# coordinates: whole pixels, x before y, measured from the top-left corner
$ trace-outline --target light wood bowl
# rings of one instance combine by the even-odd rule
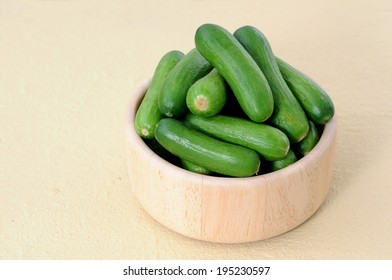
[[[246,178],[227,178],[201,175],[187,171],[168,162],[156,155],[143,141],[137,134],[134,125],[134,116],[149,84],[149,79],[135,90],[128,107],[126,126],[128,168],[132,190],[143,208],[156,220],[165,226],[183,235],[200,240],[223,243],[240,243],[261,240],[282,234],[298,226],[312,216],[324,201],[330,187],[332,177],[336,138],[336,118],[334,117],[325,127],[319,142],[310,153],[295,163],[281,170],[263,175]]]

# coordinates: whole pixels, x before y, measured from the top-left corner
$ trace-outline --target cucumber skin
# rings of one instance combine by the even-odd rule
[[[187,170],[195,173],[207,175],[210,175],[212,172],[205,168],[201,166],[197,165],[185,160],[181,159],[182,167]]]
[[[187,111],[186,100],[186,96],[189,89],[193,83],[210,72],[213,68],[211,64],[200,54],[196,48],[194,48],[186,54],[184,58],[175,66],[168,76],[164,84],[163,85],[159,95],[158,102],[159,109],[162,114],[168,117],[180,117]]]
[[[334,116],[334,106],[332,101],[327,93],[315,82],[307,76],[281,59],[277,57],[276,58],[277,63],[284,79],[308,116],[308,118],[316,124],[325,124]]]
[[[249,148],[259,153],[265,160],[272,161],[282,159],[286,156],[290,147],[290,143],[288,137],[283,132],[276,128],[262,123],[255,123],[251,121],[234,117],[219,115],[207,118],[194,115],[189,113],[185,117],[184,122],[192,128],[220,140]]]
[[[158,107],[158,99],[159,93],[167,77],[171,71],[180,60],[184,57],[183,53],[177,50],[173,50],[165,54],[160,60],[154,72],[151,82],[147,91],[139,107],[135,117],[135,125],[137,133],[142,137],[148,139],[152,139],[154,136],[154,131],[157,124],[162,117],[162,116]]]
[[[263,73],[252,58],[234,36],[225,29],[215,24],[203,24],[197,30],[195,36],[195,43],[196,47],[199,51],[218,71],[222,75],[233,91],[242,109],[251,120],[255,122],[263,122],[271,116],[274,108],[274,101],[270,87]]]
[[[295,144],[295,150],[298,155],[304,156],[310,152],[316,145],[318,142],[320,138],[320,134],[314,123],[310,120],[309,123],[310,128],[307,136],[302,140],[298,143]]]
[[[193,114],[208,117],[214,116],[220,112],[224,106],[226,102],[227,97],[226,88],[226,83],[224,79],[218,72],[215,67],[211,72],[194,83],[189,89],[186,98],[186,103],[188,108]],[[206,107],[203,111],[194,104],[197,102],[198,95],[204,97],[208,104],[207,109]]]
[[[181,167],[182,166],[181,159],[174,155],[168,151],[163,147],[159,143],[155,138],[151,138],[153,139],[143,139],[144,143],[156,154],[160,157],[173,164],[174,165]]]
[[[252,150],[236,145],[223,142],[215,139],[188,127],[179,120],[171,118],[164,118],[158,124],[155,131],[155,136],[157,140],[165,149],[184,160],[188,161],[194,164],[202,166],[213,172],[235,177],[248,177],[257,174],[260,164],[260,159],[257,153]]]
[[[273,95],[275,104],[275,108],[270,120],[271,123],[286,133],[292,143],[298,142],[304,138],[307,135],[309,128],[307,117],[300,104],[291,91],[281,74],[270,45],[263,33],[259,30],[252,26],[243,26],[235,31],[234,35],[237,39],[244,47],[256,62],[264,74],[271,88]]]
[[[286,157],[283,159],[271,162],[271,172],[279,170],[284,168],[292,164],[297,161],[297,157],[293,150],[291,149],[289,149],[289,150]]]

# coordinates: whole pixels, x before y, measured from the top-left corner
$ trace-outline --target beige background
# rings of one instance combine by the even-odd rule
[[[392,259],[392,145],[392,36],[392,1],[223,1],[142,1],[0,1],[0,259],[270,259]],[[235,245],[214,244],[192,240],[168,230],[150,218],[141,208],[131,192],[126,168],[124,132],[125,108],[134,88],[152,73],[160,57],[169,50],[178,49],[185,52],[192,49],[195,29],[204,22],[217,23],[232,31],[244,24],[251,24],[261,29],[269,39],[275,53],[312,77],[327,90],[335,103],[338,119],[337,155],[332,188],[325,202],[317,213],[303,225],[283,235],[264,241]]]

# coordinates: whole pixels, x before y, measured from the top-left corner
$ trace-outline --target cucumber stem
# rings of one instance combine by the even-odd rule
[[[149,132],[148,129],[144,128],[142,128],[141,132],[144,136],[148,136]]]
[[[198,109],[202,111],[205,111],[208,107],[208,100],[203,96],[198,96],[195,101],[196,104],[195,104]]]

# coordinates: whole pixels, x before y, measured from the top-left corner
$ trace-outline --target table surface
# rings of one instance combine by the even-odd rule
[[[389,174],[392,166],[392,70],[392,1],[240,1],[160,1],[145,0],[141,1],[0,1],[0,259],[392,259],[392,178]],[[126,105],[134,89],[152,73],[161,56],[169,50],[176,49],[186,52],[194,47],[193,35],[198,26],[207,22],[217,23],[232,32],[241,25],[250,24],[262,30],[269,40],[274,53],[312,77],[329,93],[335,104],[338,127],[336,159],[331,189],[324,203],[312,218],[292,231],[268,240],[244,244],[228,245],[203,242],[184,237],[165,228],[144,212],[131,192],[125,157],[126,150],[124,129]]]

